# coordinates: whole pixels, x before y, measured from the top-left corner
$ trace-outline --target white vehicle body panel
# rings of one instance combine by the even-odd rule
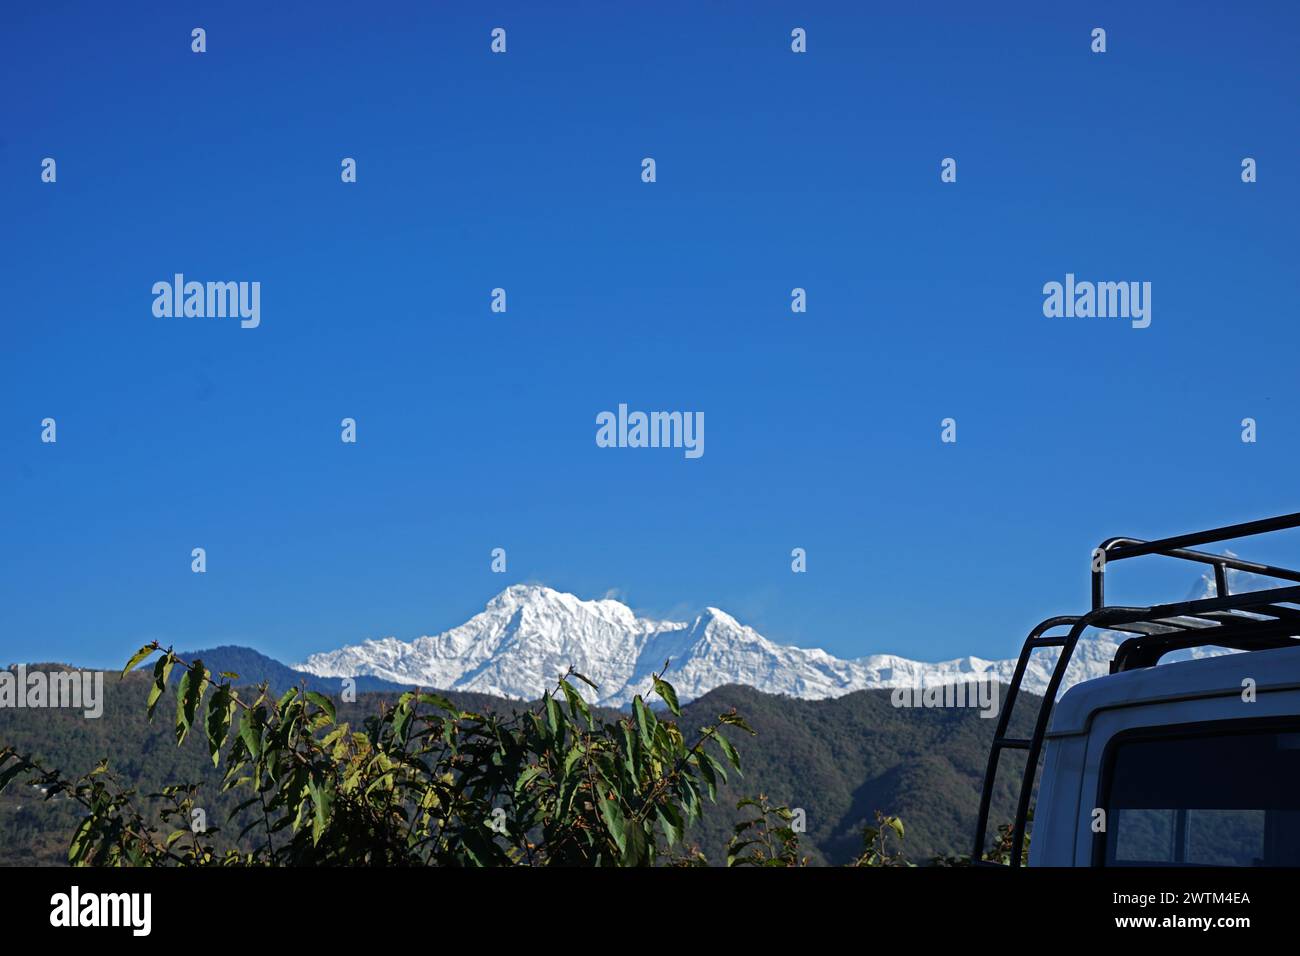
[[[1108,747],[1118,734],[1140,729],[1300,715],[1300,649],[1287,648],[1234,654],[1139,669],[1083,682],[1070,689],[1056,705],[1047,737],[1045,756],[1030,845],[1030,866],[1087,866],[1093,864],[1093,814],[1101,799],[1099,788]],[[1246,681],[1253,682],[1254,700],[1246,700]]]

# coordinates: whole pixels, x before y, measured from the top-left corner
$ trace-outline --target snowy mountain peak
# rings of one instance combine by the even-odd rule
[[[493,598],[486,606],[485,613],[498,612],[519,613],[527,620],[542,624],[555,621],[590,616],[622,626],[632,626],[637,616],[625,605],[613,599],[583,600],[573,594],[534,584],[517,584],[509,587]]]
[[[809,699],[836,697],[860,689],[931,684],[990,676],[1009,683],[1015,660],[989,661],[973,657],[928,664],[892,655],[875,655],[852,660],[839,659],[823,650],[776,644],[717,607],[707,607],[688,624],[642,618],[621,602],[610,598],[588,600],[538,584],[515,584],[493,597],[481,612],[456,628],[409,642],[389,637],[312,655],[297,668],[324,677],[373,676],[399,683],[441,689],[469,690],[517,699],[535,699],[571,666],[595,682],[599,691],[582,690],[593,702],[620,707],[650,687],[652,675],[670,661],[667,677],[686,701],[727,683],[745,684],[762,691]],[[1116,645],[1110,634],[1080,641],[1066,683],[1105,674]],[[1034,656],[1023,685],[1030,693],[1044,692],[1054,660],[1050,652]]]

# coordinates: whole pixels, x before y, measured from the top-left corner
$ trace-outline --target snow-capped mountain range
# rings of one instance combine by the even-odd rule
[[[928,664],[889,654],[844,660],[822,650],[776,644],[721,610],[709,607],[688,623],[641,618],[617,599],[587,600],[539,585],[514,585],[494,597],[482,612],[454,629],[408,642],[389,637],[312,655],[296,668],[325,678],[369,675],[397,683],[447,690],[465,690],[524,700],[535,699],[571,666],[598,685],[594,693],[578,682],[590,701],[617,708],[649,690],[652,674],[671,661],[666,676],[684,702],[725,684],[744,684],[765,692],[807,699],[833,698],[861,689],[926,686],[990,676],[1009,683],[1016,660],[986,660],[972,656]],[[1066,685],[1106,674],[1120,635],[1104,632],[1080,640],[1066,675]],[[1044,693],[1058,650],[1048,649],[1034,653],[1022,685],[1027,692]]]

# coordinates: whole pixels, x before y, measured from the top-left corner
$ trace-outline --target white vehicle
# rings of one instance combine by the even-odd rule
[[[1028,863],[1037,866],[1300,866],[1300,586],[1289,585],[1235,594],[1229,593],[1227,570],[1244,571],[1286,582],[1300,582],[1300,572],[1186,548],[1300,526],[1300,513],[1151,542],[1121,537],[1104,542],[1093,554],[1092,610],[1082,615],[1051,618],[1029,632],[995,731],[981,799],[973,860],[985,852],[990,802],[1001,751],[1014,748],[1028,752],[1012,832],[1011,865],[1020,865],[1039,756],[1046,749]],[[1213,566],[1216,584],[1215,597],[1147,607],[1107,607],[1104,602],[1104,575],[1116,560],[1154,554]],[[1109,675],[1075,685],[1053,706],[1075,643],[1088,627],[1133,634],[1118,647]],[[1005,736],[1029,656],[1037,649],[1061,649],[1029,739]],[[1164,655],[1201,646],[1248,652],[1159,664]]]

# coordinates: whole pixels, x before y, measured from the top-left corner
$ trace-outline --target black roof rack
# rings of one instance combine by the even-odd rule
[[[1111,673],[1154,666],[1166,653],[1204,645],[1247,651],[1300,645],[1300,606],[1300,584],[1231,595],[1227,577],[1228,570],[1244,571],[1285,581],[1300,582],[1300,571],[1187,549],[1195,546],[1300,527],[1300,512],[1287,515],[1152,541],[1124,537],[1107,539],[1093,553],[1091,580],[1092,609],[1084,614],[1049,618],[1030,631],[1019,655],[1005,702],[999,714],[981,794],[972,859],[978,866],[984,854],[990,805],[1000,754],[1005,749],[1027,750],[1012,833],[1010,866],[1020,865],[1031,796],[1038,763],[1053,706],[1080,635],[1090,626],[1134,635],[1121,643],[1110,666]],[[1214,570],[1215,597],[1144,607],[1105,606],[1104,593],[1106,567],[1113,562],[1148,555],[1157,555],[1208,565]],[[1029,739],[1006,737],[1009,722],[1032,651],[1043,648],[1061,649],[1035,719],[1033,734]],[[1048,634],[1060,628],[1069,628],[1065,633]]]

